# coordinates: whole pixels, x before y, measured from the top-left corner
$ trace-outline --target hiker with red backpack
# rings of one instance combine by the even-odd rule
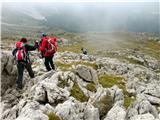
[[[51,69],[55,70],[55,67],[53,61],[54,54],[56,53],[57,49],[56,41],[56,37],[52,37],[52,38],[47,36],[46,33],[42,33],[40,46],[39,48],[40,52],[41,50],[42,58],[44,57],[45,59],[44,63],[47,70],[48,71],[52,70]]]
[[[16,42],[15,47],[15,48],[12,52],[13,56],[15,56],[17,62],[18,76],[18,77],[16,81],[16,86],[18,89],[22,89],[22,84],[23,76],[24,68],[26,68],[31,78],[34,78],[34,73],[31,66],[31,62],[29,58],[29,52],[27,51],[33,51],[37,49],[38,47],[38,41],[37,43],[36,41],[34,46],[27,44],[27,40],[26,38],[22,38],[20,41]]]

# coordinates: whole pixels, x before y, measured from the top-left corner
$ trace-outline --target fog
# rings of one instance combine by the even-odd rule
[[[50,3],[2,3],[2,23],[12,24],[27,25],[33,23],[32,25],[46,26],[51,29],[56,28],[62,29],[69,32],[101,32],[120,31],[143,32],[150,32],[159,33],[160,24],[159,13],[160,15],[159,7],[159,3],[157,2],[112,2],[106,2],[102,3],[102,2],[72,3]],[[27,19],[26,21],[23,19]]]

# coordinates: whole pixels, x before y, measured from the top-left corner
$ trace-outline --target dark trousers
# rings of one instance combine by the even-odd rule
[[[55,70],[55,67],[53,61],[53,56],[51,57],[45,57],[45,62],[44,63],[47,70],[50,71],[52,67],[53,70]],[[51,66],[51,67],[50,68],[50,66]]]
[[[25,67],[28,72],[30,77],[33,78],[34,78],[34,73],[31,67],[31,63],[28,63],[18,62],[17,66],[18,72],[18,77],[16,83],[19,87],[22,87],[22,84],[23,76],[24,69]]]

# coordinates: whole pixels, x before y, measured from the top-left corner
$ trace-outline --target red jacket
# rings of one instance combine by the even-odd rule
[[[55,38],[46,37],[48,36],[44,37],[43,36],[42,41],[40,45],[39,49],[44,55],[44,57],[50,57],[54,55],[55,54],[51,54],[47,52],[48,40],[51,39],[51,41],[55,48],[55,53],[57,51],[56,38],[54,37]]]

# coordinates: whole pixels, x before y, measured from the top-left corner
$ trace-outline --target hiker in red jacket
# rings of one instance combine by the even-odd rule
[[[56,38],[55,37],[51,38],[46,35],[46,33],[42,33],[42,37],[41,42],[39,49],[41,51],[42,55],[45,59],[45,62],[44,63],[47,70],[48,71],[52,70],[51,69],[51,67],[54,71],[55,69],[55,67],[53,61],[53,57],[56,51],[57,51]]]
[[[16,48],[12,51],[12,55],[15,56],[17,62],[18,76],[17,80],[16,81],[16,88],[21,89],[22,89],[22,85],[23,75],[24,69],[25,67],[28,72],[31,78],[34,78],[34,73],[31,66],[31,62],[29,58],[29,52],[27,51],[32,51],[36,50],[37,47],[38,49],[38,41],[37,43],[36,41],[34,46],[27,44],[27,40],[26,38],[22,38],[20,41],[16,42],[16,46],[15,46]]]

